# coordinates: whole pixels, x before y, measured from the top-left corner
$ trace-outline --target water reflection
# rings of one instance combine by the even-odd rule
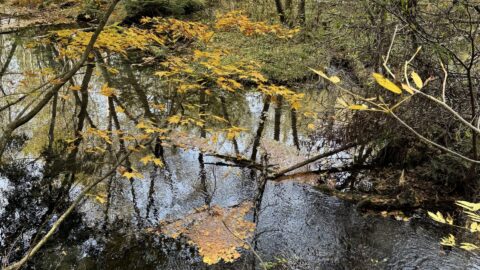
[[[282,150],[262,146],[262,139],[277,140],[294,152],[300,149],[306,155],[326,148],[332,141],[306,136],[304,121],[278,99],[266,98],[254,91],[242,95],[235,93],[210,96],[202,92],[180,94],[154,74],[155,67],[141,67],[133,54],[130,59],[97,53],[95,60],[71,80],[70,85],[52,97],[51,105],[43,109],[36,118],[17,131],[7,154],[9,162],[0,164],[0,253],[5,264],[21,256],[54,221],[71,200],[109,164],[127,151],[128,143],[121,134],[113,139],[118,148],[87,152],[101,145],[98,138],[80,144],[85,129],[94,128],[115,132],[129,132],[142,121],[162,119],[180,112],[204,122],[206,113],[222,116],[230,125],[241,126],[253,131],[229,140],[221,133],[216,143],[217,153],[232,155],[241,154],[259,162],[266,151],[274,163],[286,165],[295,161],[295,155],[278,155]],[[256,197],[258,187],[258,172],[244,168],[219,165],[222,160],[194,149],[184,149],[165,143],[159,139],[153,145],[152,153],[164,163],[164,168],[147,166],[142,170],[143,178],[128,179],[114,175],[99,186],[61,227],[56,235],[32,261],[28,267],[35,269],[252,269],[253,256],[249,252],[234,264],[204,265],[195,250],[183,240],[175,241],[148,233],[145,229],[157,225],[161,220],[179,218],[206,204],[231,207]],[[433,269],[440,265],[446,269],[478,269],[479,258],[455,251],[443,254],[437,243],[442,231],[421,219],[407,223],[374,217],[364,218],[352,205],[324,195],[308,185],[292,182],[279,183],[267,182],[259,201],[260,209],[256,214],[257,228],[256,247],[266,262],[286,258],[277,265],[278,269]],[[0,34],[2,74],[1,78],[2,94],[0,101],[2,128],[12,119],[23,113],[28,104],[37,100],[38,96],[15,96],[19,92],[25,93],[52,78],[55,70],[65,70],[73,64],[68,60],[60,58],[54,45],[28,46],[29,39]],[[177,131],[184,131],[201,138],[210,138],[205,129],[228,126],[222,123],[180,127]],[[313,105],[328,94],[306,90]],[[106,85],[119,91],[114,97],[99,94]],[[324,162],[329,165],[341,162],[341,158],[351,158],[348,153],[342,153],[335,158]],[[70,151],[65,139],[73,139],[77,151]]]

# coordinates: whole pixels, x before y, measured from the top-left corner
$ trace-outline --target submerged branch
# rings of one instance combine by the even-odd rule
[[[319,160],[320,159],[328,157],[349,149],[359,144],[355,142],[353,143],[349,143],[344,146],[333,150],[310,158],[302,162],[296,164],[288,168],[281,170],[271,177],[269,178],[271,179],[275,179],[286,174],[287,173],[295,170],[309,164]]]

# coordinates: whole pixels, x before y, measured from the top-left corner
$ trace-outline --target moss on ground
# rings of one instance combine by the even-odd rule
[[[289,82],[302,80],[314,76],[307,67],[317,67],[324,64],[325,55],[322,49],[315,40],[308,38],[304,38],[301,33],[289,40],[281,39],[271,36],[247,37],[238,32],[224,32],[215,34],[214,42],[218,47],[227,49],[232,52],[232,61],[240,59],[248,61],[256,61],[262,65],[262,70],[271,80],[279,82]]]

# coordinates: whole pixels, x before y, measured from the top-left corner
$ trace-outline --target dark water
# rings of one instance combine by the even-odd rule
[[[204,205],[208,198],[214,206],[231,207],[253,198],[256,188],[249,169],[210,165],[221,160],[207,156],[203,157],[206,174],[204,183],[201,176],[198,151],[175,148],[165,148],[166,167],[162,169],[150,168],[142,172],[145,177],[132,182],[118,176],[111,179],[109,207],[95,199],[95,194],[91,194],[48,243],[28,264],[28,269],[246,269],[259,268],[258,261],[248,251],[235,263],[206,266],[194,248],[186,244],[186,240],[174,240],[150,233],[145,229],[155,227],[161,220],[179,218]],[[439,245],[440,238],[449,232],[418,215],[407,222],[375,216],[365,216],[353,205],[325,195],[306,183],[287,181],[282,183],[271,182],[267,183],[260,210],[256,238],[258,254],[275,269],[480,269],[480,256],[459,250],[445,251]],[[17,157],[13,163],[1,165],[0,178],[0,254],[4,264],[22,256],[40,225],[39,221],[49,208],[48,181],[56,181],[55,177],[49,178],[44,175],[44,161],[38,158],[40,152],[35,146],[43,142],[39,140],[28,145],[28,151],[12,151],[7,154]],[[1,83],[4,89],[15,89],[25,77],[22,72],[36,68],[57,65],[47,50],[33,50],[21,42]],[[255,93],[249,93],[242,97],[233,97],[227,100],[233,121],[252,130],[256,128],[263,104],[261,97]],[[325,141],[307,136],[305,128],[299,130],[303,155],[312,155],[317,147],[326,150]],[[160,84],[149,69],[133,69],[138,84],[148,91],[158,88]],[[46,117],[41,117],[21,131],[26,137],[35,138],[45,136]],[[135,104],[131,83],[128,78],[118,75],[117,85],[126,85],[121,97],[133,110],[142,111]],[[292,145],[289,114],[284,111],[280,140],[283,145]],[[282,150],[264,147],[275,163],[295,163],[295,156],[281,155]],[[91,95],[95,113],[92,118],[97,119],[107,111],[101,96]],[[238,137],[239,150],[245,154],[249,153],[253,136],[251,132]],[[305,89],[310,103],[314,104],[320,100],[329,99],[328,94],[315,92],[306,85]],[[338,164],[350,158],[349,152],[340,154],[315,166]],[[1,56],[2,64],[15,37],[3,35]],[[233,144],[221,137],[217,146],[220,153],[233,153]],[[88,177],[72,186],[69,197],[74,198],[88,181]],[[93,90],[98,90],[105,81],[98,74],[91,82]],[[263,138],[273,138],[273,123],[268,121]],[[46,228],[58,218],[54,213],[47,220]],[[122,62],[114,58],[112,62],[117,63],[122,71]],[[269,120],[273,117],[273,108],[269,109]],[[192,129],[188,133],[198,134],[198,130]],[[210,110],[219,110],[214,103]]]

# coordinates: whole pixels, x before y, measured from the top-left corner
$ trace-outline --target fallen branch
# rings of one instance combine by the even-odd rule
[[[286,174],[287,173],[295,170],[309,164],[319,160],[320,159],[328,157],[333,155],[351,148],[359,144],[355,142],[354,143],[350,143],[342,147],[336,149],[310,158],[302,162],[296,164],[288,168],[281,170],[269,178],[270,179],[275,179]]]
[[[274,179],[269,179],[276,182],[279,182],[301,177],[312,175],[317,175],[326,173],[327,174],[332,173],[351,172],[363,170],[370,170],[376,168],[380,167],[379,166],[368,164],[355,164],[353,165],[346,166],[340,167],[333,167],[325,169],[319,169],[310,171],[294,173],[293,174],[285,175],[280,176]]]

